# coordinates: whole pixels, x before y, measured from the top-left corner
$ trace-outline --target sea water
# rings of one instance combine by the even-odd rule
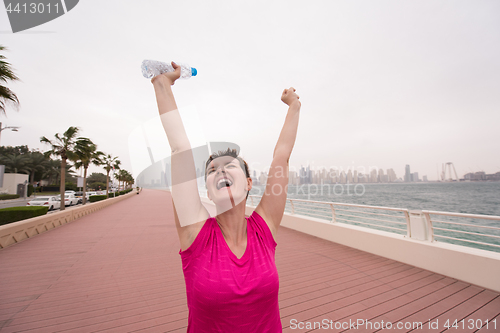
[[[334,184],[316,184],[288,185],[287,198],[296,199],[375,206],[398,208],[413,210],[422,210],[500,216],[500,182],[422,182],[418,183]],[[463,223],[500,228],[500,221],[442,217],[438,219],[445,221]],[[475,236],[439,231],[434,233],[459,238],[464,237],[470,240],[486,242],[481,236]],[[495,248],[469,243],[446,240],[441,238],[440,241],[475,247],[500,252],[500,248]],[[470,232],[478,232],[478,229],[458,226],[440,225],[435,223],[434,225],[439,227],[454,228]],[[263,184],[252,187],[251,195],[262,195],[264,188]],[[490,238],[486,241],[500,245],[500,241]],[[500,231],[486,231],[490,234],[500,236]]]
[[[430,182],[426,183],[399,183],[377,184],[318,184],[288,185],[288,198],[354,204],[400,208],[415,210],[428,210],[472,214],[495,215],[500,216],[500,182],[451,182],[437,183]],[[262,195],[265,186],[258,185],[253,187],[250,195]]]

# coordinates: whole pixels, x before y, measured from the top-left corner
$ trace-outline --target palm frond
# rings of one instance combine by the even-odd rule
[[[19,102],[18,98],[15,93],[8,88],[3,85],[0,85],[0,114],[5,114],[6,104],[12,104],[17,111],[19,106]],[[12,66],[5,61],[6,57],[0,54],[0,83],[4,84],[10,81],[15,81],[20,79],[14,74],[10,66]],[[5,47],[0,45],[0,51],[5,51],[8,49]]]

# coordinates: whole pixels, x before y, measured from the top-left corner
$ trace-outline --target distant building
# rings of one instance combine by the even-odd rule
[[[318,183],[329,183],[330,181],[330,179],[329,179],[327,170],[324,168],[323,168],[320,173],[320,182]]]
[[[298,176],[296,171],[290,171],[289,174],[289,184],[294,185],[299,185],[300,180]]]
[[[353,177],[352,170],[349,169],[346,177],[347,178],[347,182],[349,183],[353,183]]]
[[[262,185],[266,185],[267,179],[267,175],[263,172],[262,171],[259,177],[259,184]]]
[[[388,182],[395,182],[397,179],[397,177],[393,169],[391,168],[392,169],[388,169],[387,172]]]
[[[382,169],[379,169],[378,172],[377,181],[381,183],[385,182],[384,181],[384,173]]]
[[[253,175],[251,177],[253,184],[254,185],[259,185],[259,180],[256,174],[256,172],[257,171],[253,170]]]
[[[329,178],[332,184],[333,182],[334,184],[338,182],[339,180],[338,175],[338,171],[333,169],[334,168],[331,168],[329,174]]]
[[[484,175],[486,176],[486,180],[493,181],[500,181],[500,172],[498,172],[494,174],[488,174]]]
[[[500,181],[500,172],[498,172],[494,174],[487,174],[484,172],[477,172],[473,173],[468,173],[464,175],[464,179],[466,180],[475,181]]]
[[[426,175],[424,175],[423,178],[423,182],[428,182],[428,179]]]
[[[345,184],[346,182],[346,175],[344,171],[343,170],[340,174],[340,181],[338,181],[342,184]]]
[[[308,166],[306,170],[304,167],[301,167],[300,172],[300,184],[311,184],[312,180],[312,173],[310,169],[310,166]]]
[[[412,180],[412,176],[410,171],[410,167],[411,166],[407,165],[405,167],[405,172],[404,181],[407,182],[411,182]]]
[[[360,183],[364,183],[368,182],[367,176],[362,173],[359,173],[358,176],[358,182]]]
[[[473,175],[475,175],[475,179],[478,180],[486,180],[486,173],[481,171],[482,172],[477,172]]]
[[[419,178],[418,172],[416,172],[412,174],[412,181],[414,182],[418,182],[420,181]]]

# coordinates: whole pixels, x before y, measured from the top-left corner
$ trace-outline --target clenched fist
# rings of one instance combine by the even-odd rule
[[[295,91],[296,91],[295,88],[291,87],[288,89],[284,89],[281,98],[282,101],[289,106],[297,102],[299,107],[301,104],[299,100],[299,96],[297,95]]]

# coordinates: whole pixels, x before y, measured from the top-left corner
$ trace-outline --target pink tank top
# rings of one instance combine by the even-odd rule
[[[275,253],[276,243],[266,223],[261,216],[254,212],[247,220],[247,244],[246,251],[239,260],[230,249],[225,240],[215,218],[208,218],[192,245],[184,251],[180,251],[185,279],[189,314],[187,332],[205,332],[212,333],[219,332],[228,333],[232,332],[245,333],[266,332],[273,333],[282,332],[278,301],[279,280],[275,260]]]

